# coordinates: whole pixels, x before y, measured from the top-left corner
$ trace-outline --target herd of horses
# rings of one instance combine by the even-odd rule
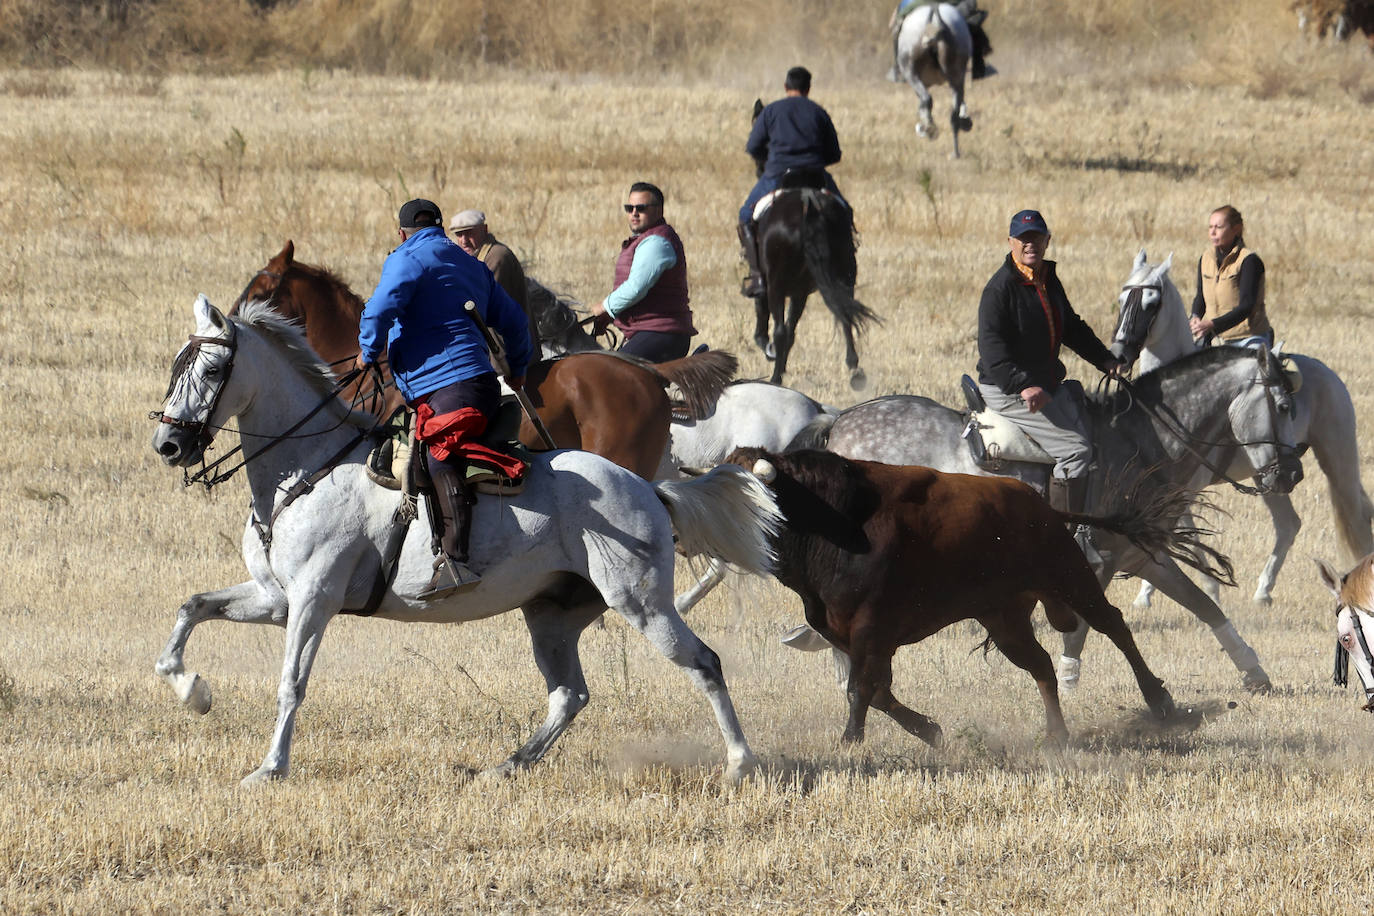
[[[1186,606],[1210,629],[1251,690],[1270,686],[1260,660],[1215,602],[1180,566],[1233,583],[1231,565],[1191,518],[1199,490],[1221,479],[1263,494],[1275,517],[1279,541],[1257,597],[1265,601],[1296,528],[1287,494],[1302,477],[1299,456],[1309,443],[1327,479],[1342,538],[1353,553],[1370,552],[1373,508],[1360,482],[1350,396],[1334,373],[1314,359],[1229,347],[1177,353],[1166,346],[1181,301],[1163,266],[1137,258],[1123,290],[1114,348],[1149,372],[1089,400],[1098,463],[1113,470],[1089,517],[1058,514],[1040,496],[1049,474],[1048,458],[981,463],[968,445],[969,415],[923,398],[896,394],[837,411],[778,384],[734,381],[734,357],[711,351],[657,366],[596,349],[565,300],[532,283],[532,307],[546,356],[527,373],[529,394],[559,448],[536,453],[522,493],[478,500],[472,558],[484,573],[478,588],[432,603],[417,599],[431,571],[427,520],[403,512],[406,495],[376,485],[365,471],[378,416],[395,395],[332,371],[354,354],[361,300],[330,272],[296,261],[290,241],[250,281],[226,315],[200,297],[193,308],[194,332],[177,356],[152,445],[164,463],[188,469],[203,461],[216,433],[236,417],[252,504],[242,545],[249,581],[187,599],[155,668],[188,707],[205,714],[212,704],[209,683],[185,667],[184,652],[194,626],[211,619],[270,624],[287,630],[276,727],[264,762],[244,782],[281,778],[288,772],[295,721],[324,628],[337,614],[363,614],[404,621],[456,622],[521,608],[549,694],[546,720],[493,773],[511,773],[539,761],[590,698],[576,647],[581,632],[610,607],[684,670],[707,699],[727,747],[726,774],[737,780],[755,765],[715,654],[688,627],[681,614],[714,581],[702,583],[686,601],[673,597],[674,553],[710,559],[718,581],[726,568],[773,576],[799,596],[813,647],[832,647],[849,667],[847,741],[862,740],[868,709],[883,711],[916,737],[938,745],[939,725],[893,697],[893,653],[961,619],[977,619],[994,647],[1035,679],[1045,710],[1047,739],[1059,745],[1068,739],[1058,689],[1077,683],[1087,629],[1102,631],[1127,658],[1149,709],[1167,722],[1174,714],[1170,694],[1142,656],[1120,611],[1102,594],[1114,573],[1137,574]],[[1341,639],[1374,702],[1374,590],[1367,560],[1347,577],[1323,573],[1341,603]],[[1038,604],[1065,641],[1058,668],[1033,635],[1030,616]],[[1097,550],[1091,563],[1073,529],[1091,525]],[[540,448],[533,430],[524,427],[524,444]]]

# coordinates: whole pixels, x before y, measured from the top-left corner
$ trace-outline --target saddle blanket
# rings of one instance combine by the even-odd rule
[[[793,189],[780,188],[766,193],[756,204],[753,210],[752,215],[753,220],[757,223],[770,207],[776,197],[784,191]],[[816,189],[817,193],[824,194],[831,196],[831,191],[823,189]]]
[[[1018,461],[1052,465],[1056,460],[1018,426],[1003,416],[989,409],[971,414],[965,437],[974,432],[981,435],[987,461]]]

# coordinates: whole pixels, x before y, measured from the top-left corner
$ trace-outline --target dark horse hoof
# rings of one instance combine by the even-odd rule
[[[959,118],[957,122],[957,129],[961,131],[968,132],[972,130],[973,122],[971,118]]]
[[[1165,721],[1173,717],[1176,711],[1176,707],[1172,697],[1166,693],[1163,699],[1151,702],[1150,707],[1151,711],[1158,720]]]
[[[862,368],[857,367],[850,370],[849,384],[853,390],[858,391],[863,390],[867,385],[867,379],[866,374]]]
[[[940,749],[944,743],[942,728],[936,723],[930,720],[928,723],[920,727],[916,734],[918,738],[926,743],[933,748]]]

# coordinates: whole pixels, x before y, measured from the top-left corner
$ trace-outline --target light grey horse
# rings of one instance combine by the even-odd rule
[[[1352,558],[1374,552],[1374,534],[1370,533],[1374,507],[1361,482],[1355,408],[1348,390],[1337,374],[1318,359],[1298,354],[1283,354],[1299,371],[1301,380],[1293,396],[1295,437],[1299,443],[1309,443],[1325,476],[1339,539]],[[1144,373],[1192,353],[1196,350],[1183,300],[1170,275],[1172,255],[1161,264],[1150,264],[1143,248],[1137,255],[1120,296],[1120,314],[1110,349],[1128,364],[1137,361]],[[1272,517],[1275,534],[1274,546],[1257,583],[1253,601],[1268,606],[1276,579],[1302,523],[1287,493],[1269,492],[1261,496]],[[1249,478],[1254,472],[1243,453],[1215,456],[1215,461],[1237,479]],[[1135,601],[1136,607],[1149,608],[1153,590],[1147,581]],[[1220,483],[1220,478],[1204,468],[1198,487]],[[1209,586],[1215,599],[1216,585]]]
[[[919,113],[916,131],[919,136],[933,139],[937,132],[932,116],[933,99],[929,87],[947,83],[953,95],[950,118],[954,159],[959,157],[959,132],[972,130],[972,122],[964,97],[964,86],[972,49],[972,39],[965,19],[955,6],[945,3],[925,5],[914,10],[902,20],[897,37],[897,71],[918,95]]]
[[[1220,348],[1188,357],[1140,377],[1131,387],[1103,400],[1089,400],[1097,465],[1120,478],[1115,483],[1124,492],[1131,492],[1143,468],[1147,485],[1176,486],[1189,484],[1203,461],[1198,443],[1218,443],[1245,450],[1263,488],[1289,489],[1302,474],[1290,417],[1291,401],[1282,372],[1268,352]],[[856,405],[835,417],[819,416],[791,447],[823,447],[848,457],[987,476],[991,473],[976,462],[964,438],[967,416],[923,397],[891,396]],[[1251,690],[1264,690],[1271,684],[1256,655],[1221,609],[1167,557],[1150,557],[1117,536],[1099,531],[1094,539],[1105,555],[1099,574],[1104,585],[1117,572],[1146,577],[1209,626]],[[1067,687],[1076,684],[1087,627],[1065,636],[1059,675]],[[1044,493],[1051,464],[1005,461],[1000,473],[1021,479]],[[816,648],[802,639],[797,648]]]
[[[430,530],[423,518],[405,526],[396,515],[404,497],[370,482],[363,463],[370,444],[358,435],[358,417],[332,396],[334,378],[309,348],[298,328],[261,303],[249,303],[239,315],[228,319],[201,297],[195,302],[195,333],[177,359],[152,447],[168,465],[187,467],[199,462],[215,431],[237,416],[252,503],[241,547],[251,580],[187,599],[155,668],[188,706],[203,714],[211,706],[208,684],[183,666],[184,647],[195,625],[209,619],[280,625],[287,631],[276,727],[266,758],[246,784],[287,775],[295,720],[326,625],[338,613],[365,613],[401,621],[459,622],[485,618],[521,607],[548,690],[548,716],[526,743],[492,771],[501,775],[530,766],[543,756],[589,700],[577,648],[580,633],[610,605],[668,658],[683,668],[709,701],[727,746],[727,774],[738,780],[755,762],[738,721],[715,653],[697,638],[672,608],[675,534],[680,552],[721,558],[761,573],[771,568],[769,542],[781,518],[769,491],[747,472],[713,473],[697,480],[654,485],[592,453],[569,450],[536,455],[520,495],[479,499],[473,518],[472,564],[484,574],[478,587],[428,604],[416,598],[431,576]]]

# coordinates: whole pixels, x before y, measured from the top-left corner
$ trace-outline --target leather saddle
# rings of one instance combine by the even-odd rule
[[[961,435],[969,445],[974,461],[985,470],[996,472],[1001,470],[1004,462],[1013,461],[1053,465],[1056,460],[1014,423],[988,407],[977,385],[966,373],[959,382],[968,407],[968,420]]]
[[[412,448],[411,431],[413,412],[403,407],[396,411],[378,433],[378,439],[366,462],[367,473],[374,482],[389,489],[400,490],[404,479],[410,479],[410,492],[430,491],[431,485],[423,456],[424,450]],[[479,444],[529,462],[533,454],[517,439],[523,412],[517,400],[512,396],[503,398],[491,422],[478,440]],[[469,459],[466,480],[480,493],[515,495],[523,490],[524,478],[510,478],[498,469],[475,459]]]

